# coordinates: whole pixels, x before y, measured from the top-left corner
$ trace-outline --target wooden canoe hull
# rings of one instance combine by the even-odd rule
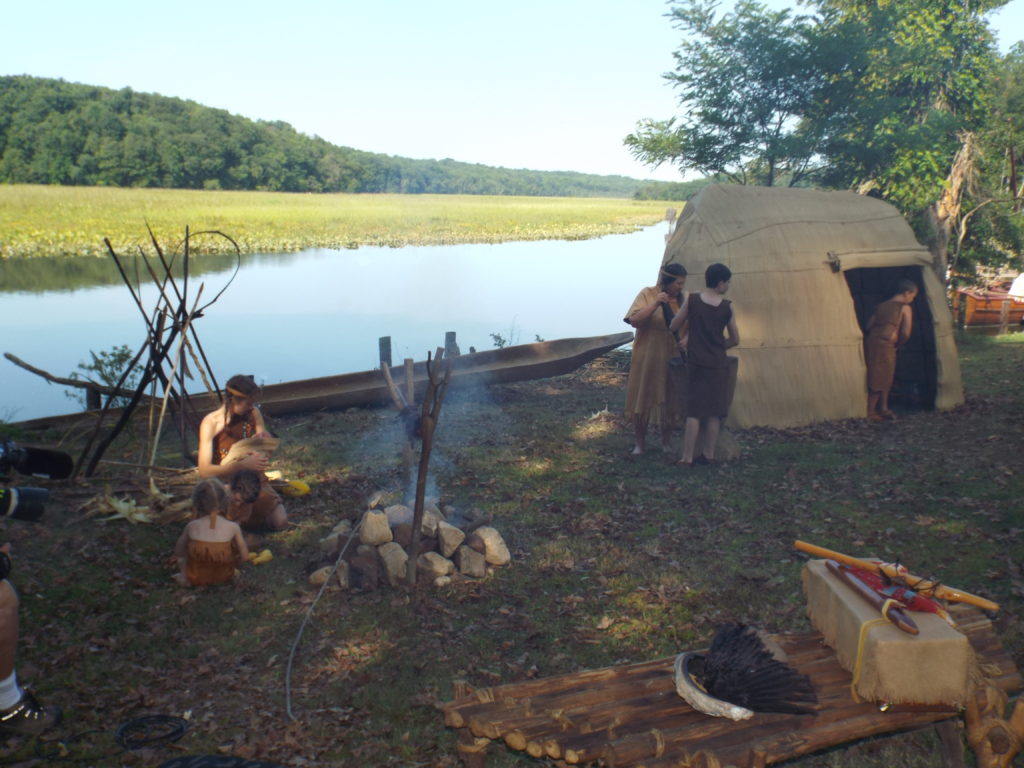
[[[633,338],[631,331],[603,336],[571,338],[525,344],[455,356],[449,387],[463,389],[476,386],[511,383],[566,374],[609,351],[630,342]],[[312,411],[389,404],[391,400],[383,375],[378,368],[373,370],[266,385],[261,390],[260,407],[265,415],[283,416]],[[66,426],[84,418],[95,418],[95,410],[80,413],[34,419],[18,423],[20,427],[32,429]],[[214,410],[220,401],[209,392],[192,395],[192,402],[200,413]],[[413,381],[417,396],[424,390],[427,380],[426,361],[414,363]],[[405,369],[401,364],[391,367],[392,377],[400,389],[405,392]]]
[[[1010,325],[1018,325],[1024,322],[1024,298],[1011,297],[1006,291],[958,289],[954,297],[954,306],[955,314],[962,326],[1002,325],[1003,321],[1003,313],[1006,312],[1006,322]]]
[[[632,340],[634,334],[626,332],[607,336],[574,338],[532,343],[461,355],[454,358],[450,387],[460,389],[552,377],[569,373],[603,354]],[[260,408],[268,415],[287,415],[313,410],[388,404],[391,400],[381,370],[372,370],[357,373],[325,377],[262,387]],[[414,363],[413,381],[417,397],[423,392],[427,382],[426,361]],[[391,366],[392,379],[405,392],[405,371],[402,365]]]

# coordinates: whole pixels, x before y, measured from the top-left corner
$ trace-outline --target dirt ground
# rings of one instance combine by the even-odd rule
[[[283,440],[276,464],[287,475],[310,483],[312,494],[288,501],[292,527],[256,543],[274,553],[271,563],[245,569],[236,585],[187,591],[173,585],[167,558],[184,522],[141,523],[87,516],[89,501],[106,493],[151,506],[147,474],[120,463],[104,463],[97,478],[48,483],[52,497],[39,523],[0,519],[0,541],[10,541],[22,611],[18,674],[44,701],[62,705],[66,721],[41,741],[13,738],[0,743],[0,765],[157,765],[177,756],[212,754],[298,766],[366,765],[456,766],[454,735],[445,728],[435,705],[451,698],[453,679],[482,686],[664,656],[706,644],[717,626],[736,619],[775,632],[809,630],[799,576],[805,558],[791,547],[797,537],[856,555],[878,555],[1002,603],[994,627],[1019,666],[1024,665],[1024,386],[1024,342],[966,339],[960,345],[968,402],[953,412],[904,411],[894,423],[836,422],[797,429],[736,431],[740,457],[716,467],[681,471],[659,450],[631,458],[631,429],[621,417],[627,359],[616,353],[566,377],[470,392],[450,391],[443,407],[431,469],[430,492],[460,512],[490,515],[512,550],[512,563],[480,580],[458,579],[448,586],[323,592],[307,583],[308,574],[327,563],[318,542],[340,519],[358,520],[377,491],[401,499],[400,425],[390,409],[356,409],[277,420],[270,426]],[[935,765],[939,747],[931,731],[865,742],[801,759],[799,766]],[[192,477],[162,470],[152,474],[156,487],[184,499]],[[537,765],[537,760],[495,748],[490,765]],[[139,445],[131,442],[108,453],[110,462],[138,462]],[[39,436],[15,434],[13,439],[37,445]],[[160,463],[176,461],[170,448]]]

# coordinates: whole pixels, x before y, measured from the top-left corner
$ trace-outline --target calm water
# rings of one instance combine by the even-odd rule
[[[514,343],[629,331],[621,319],[641,287],[655,282],[664,247],[665,224],[630,234],[583,241],[550,241],[390,249],[369,247],[346,251],[316,249],[293,254],[248,258],[230,287],[197,322],[196,329],[219,382],[238,372],[253,374],[263,384],[370,369],[378,366],[378,337],[391,336],[394,362],[410,356],[418,360],[443,343],[445,331],[455,331],[461,350],[493,348],[492,332]],[[8,352],[55,375],[67,376],[90,355],[125,343],[136,350],[146,335],[141,315],[124,284],[73,291],[7,292],[0,285],[0,352]],[[18,420],[79,410],[78,402],[67,397],[65,388],[53,385],[0,357],[0,419]],[[231,277],[230,271],[202,276],[204,301],[211,299]],[[148,312],[156,305],[152,289],[142,299]]]

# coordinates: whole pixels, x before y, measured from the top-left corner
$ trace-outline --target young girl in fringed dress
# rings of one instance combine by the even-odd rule
[[[215,478],[205,478],[198,483],[191,494],[195,519],[189,522],[176,543],[175,550],[179,572],[174,578],[183,586],[198,586],[228,583],[234,578],[237,567],[248,560],[248,550],[239,524],[221,517],[228,510],[229,494],[221,481]]]

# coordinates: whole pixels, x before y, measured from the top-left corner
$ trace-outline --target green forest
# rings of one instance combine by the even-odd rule
[[[284,122],[255,121],[191,101],[122,89],[118,90],[31,76],[0,76],[0,183],[307,192],[509,195],[631,198],[639,193],[648,200],[657,196],[658,182],[646,183],[628,177],[499,168],[450,160],[418,160],[361,151],[302,134]]]
[[[1000,54],[988,18],[1008,0],[803,0],[798,11],[774,10],[754,0],[740,0],[723,14],[715,0],[673,0],[667,15],[683,40],[675,53],[676,68],[663,76],[674,87],[680,107],[675,115],[643,118],[626,141],[635,156],[647,164],[671,164],[693,175],[739,184],[843,189],[880,197],[898,208],[932,252],[937,273],[972,276],[976,266],[1024,268],[1024,174],[1020,166],[1024,143],[1024,42]]]

